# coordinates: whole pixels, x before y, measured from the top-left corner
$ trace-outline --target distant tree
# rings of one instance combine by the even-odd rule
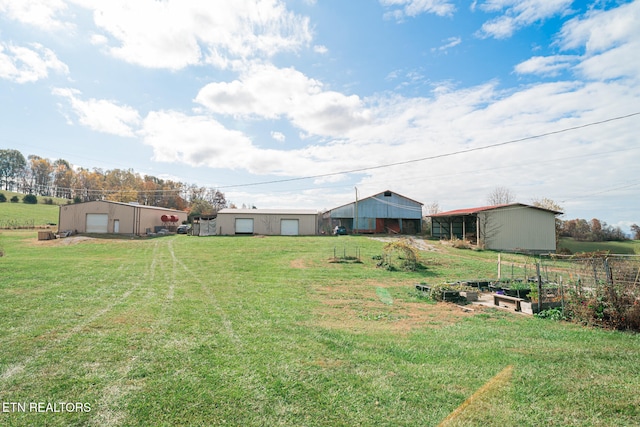
[[[26,160],[19,150],[12,149],[2,149],[0,152],[0,182],[4,184],[4,190],[14,190],[20,176],[24,174],[26,166]]]
[[[509,189],[505,187],[498,186],[491,191],[487,197],[488,204],[493,206],[496,205],[507,204],[515,202],[516,195]]]
[[[30,165],[31,181],[30,185],[34,192],[35,193],[44,196],[49,196],[53,195],[53,190],[51,186],[52,180],[52,176],[54,168],[50,161],[35,155],[30,155],[29,158]]]
[[[635,240],[640,240],[640,226],[636,225],[638,224],[634,224],[630,227],[633,234],[633,237],[631,237]]]
[[[214,207],[207,201],[202,199],[194,200],[190,206],[190,215],[191,217],[207,215],[212,215],[215,211]]]
[[[604,235],[603,226],[599,219],[593,218],[590,222],[591,233],[590,234],[590,239],[588,240],[595,241],[603,241],[604,239]]]

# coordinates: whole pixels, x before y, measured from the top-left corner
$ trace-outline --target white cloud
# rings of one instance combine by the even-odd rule
[[[198,0],[167,0],[163,1],[145,0],[111,0],[107,2],[95,0],[71,0],[77,4],[93,11],[95,23],[109,40],[108,53],[125,61],[151,68],[163,68],[178,70],[188,66],[207,63],[222,68],[231,66],[237,60],[244,61],[259,57],[269,57],[280,51],[294,51],[309,43],[311,39],[308,18],[299,16],[287,10],[283,1],[277,0],[237,0],[225,2],[205,2]]]
[[[454,4],[448,0],[380,0],[381,5],[390,8],[399,7],[385,14],[386,18],[393,18],[401,22],[406,17],[413,17],[425,13],[434,14],[440,16],[451,16],[456,11]]]
[[[516,65],[515,72],[519,74],[535,74],[549,76],[556,76],[560,74],[560,72],[570,69],[579,58],[577,56],[561,55],[556,55],[545,57],[539,56],[533,57],[523,62]]]
[[[279,68],[266,64],[254,65],[244,72],[240,78],[229,83],[211,83],[200,90],[195,101],[205,106],[212,112],[225,115],[264,118],[265,119],[287,118],[297,127],[310,135],[339,136],[367,123],[369,119],[369,115],[360,98],[354,95],[348,96],[332,91],[325,91],[321,82],[309,78],[293,68]]]
[[[433,48],[432,51],[446,51],[452,48],[461,44],[462,40],[460,37],[450,37],[449,39],[443,40],[444,44],[436,48]]]
[[[67,11],[67,4],[62,0],[0,0],[0,13],[4,13],[8,18],[45,30],[70,30],[74,28],[73,25],[60,19],[60,15]]]
[[[272,131],[271,133],[271,137],[275,140],[279,142],[284,142],[286,139],[285,135],[283,133],[275,131]]]
[[[482,37],[491,37],[499,39],[508,38],[521,28],[557,15],[568,13],[573,0],[486,0],[477,7],[486,12],[493,13],[498,12],[502,15],[484,23],[478,35]]]
[[[321,54],[325,54],[328,53],[328,49],[326,46],[322,45],[315,45],[313,48],[314,52]]]
[[[135,136],[135,130],[140,122],[140,116],[136,110],[128,106],[120,106],[115,101],[91,99],[85,101],[80,99],[80,91],[68,88],[53,88],[52,94],[65,98],[69,101],[71,109],[82,125],[99,132],[111,134],[126,137],[131,137]]]
[[[640,80],[640,56],[636,53],[640,51],[640,28],[637,24],[640,20],[640,2],[636,1],[607,11],[597,10],[592,10],[583,17],[574,19],[566,23],[561,30],[559,44],[563,50],[570,50],[575,49],[584,51],[584,59],[578,68],[587,78],[602,80],[624,77]]]
[[[210,117],[201,115],[190,116],[174,111],[156,111],[148,114],[144,121],[141,133],[145,144],[153,147],[154,160],[162,162],[179,162],[194,166],[204,166],[237,170],[245,170],[255,174],[286,174],[293,173],[302,174],[312,169],[313,163],[309,156],[300,151],[292,151],[264,149],[257,146],[245,135],[239,131],[227,129],[224,125]]]
[[[59,60],[53,52],[39,44],[35,43],[30,44],[29,47],[19,46],[9,43],[0,43],[0,77],[18,83],[34,82],[48,77],[50,70],[64,74],[68,74],[69,70],[66,64]]]
[[[560,34],[560,45],[564,50],[580,48],[584,48],[587,54],[592,55],[610,49],[623,43],[627,43],[636,40],[640,37],[640,2],[635,1],[607,11],[599,10],[592,10],[583,17],[577,17],[567,22],[563,27]]]

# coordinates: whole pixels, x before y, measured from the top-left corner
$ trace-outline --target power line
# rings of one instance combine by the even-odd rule
[[[356,173],[385,168],[421,162],[429,160],[433,160],[473,152],[485,150],[540,138],[586,128],[632,117],[640,115],[639,111],[634,113],[589,123],[531,136],[478,147],[425,157],[398,162],[348,170],[346,171],[336,172],[300,177],[250,183],[222,186],[218,188],[222,189],[235,188],[291,182],[339,175]]]

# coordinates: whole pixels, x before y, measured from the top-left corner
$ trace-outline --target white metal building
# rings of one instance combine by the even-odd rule
[[[430,215],[432,222],[432,236],[448,239],[458,238],[470,241],[487,249],[505,251],[556,252],[556,217],[560,212],[519,203],[509,204],[456,210]]]
[[[218,212],[216,222],[216,231],[218,235],[288,235],[292,236],[297,235],[313,235],[317,234],[318,226],[318,212],[312,210],[290,209],[233,209],[227,208]]]

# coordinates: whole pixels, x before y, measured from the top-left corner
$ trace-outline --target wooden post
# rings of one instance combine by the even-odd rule
[[[501,278],[501,255],[502,254],[498,253],[498,257],[497,274],[498,280],[502,279]]]
[[[542,280],[540,272],[540,264],[536,262],[536,269],[538,288],[538,313],[540,313],[542,308]]]

